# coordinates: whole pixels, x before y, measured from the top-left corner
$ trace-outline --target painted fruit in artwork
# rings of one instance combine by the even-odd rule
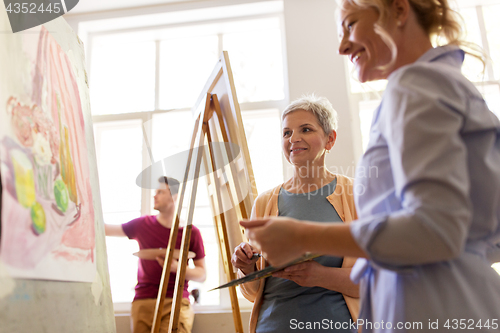
[[[40,203],[36,202],[35,202],[31,208],[31,212],[32,226],[33,231],[38,235],[42,234],[45,231],[46,227],[46,218],[44,210]]]
[[[14,169],[15,185],[17,200],[22,206],[26,208],[30,208],[34,204],[36,200],[35,193],[35,185],[33,169],[32,163],[29,159],[25,153],[20,150],[15,149],[11,153],[12,162]]]
[[[59,179],[55,181],[54,188],[54,194],[57,206],[63,213],[67,211],[69,201],[69,197],[68,190],[64,182],[60,179]]]
[[[78,199],[76,187],[76,181],[73,163],[70,151],[69,144],[69,134],[68,129],[66,126],[63,127],[64,135],[61,133],[60,151],[61,173],[62,178],[67,187],[69,199],[76,204],[78,203]]]

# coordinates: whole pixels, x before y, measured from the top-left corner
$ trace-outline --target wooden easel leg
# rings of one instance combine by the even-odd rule
[[[180,309],[183,296],[184,285],[188,256],[192,228],[192,224],[189,224],[184,227],[181,246],[181,251],[179,260],[179,264],[176,277],[176,281],[173,298],[172,308],[170,318],[169,328],[169,332],[175,333],[178,332],[179,321],[180,317]]]
[[[226,223],[224,219],[224,215],[223,214],[216,217],[216,228],[223,261],[225,274],[228,282],[236,279],[236,274],[233,272],[231,263],[230,262],[230,257],[232,252],[229,247],[229,243],[228,241]],[[229,293],[231,302],[233,317],[235,328],[235,332],[239,333],[243,333],[243,328],[240,311],[236,288],[234,286],[228,288]]]
[[[179,225],[179,217],[183,206],[183,202],[186,190],[186,186],[189,175],[193,152],[199,152],[202,148],[196,149],[195,144],[197,138],[203,137],[203,131],[204,113],[202,112],[195,125],[193,131],[187,163],[183,181],[180,184],[178,202],[174,214],[174,221],[171,230],[169,240],[167,247],[165,263],[163,268],[162,275],[151,331],[153,333],[159,333],[160,329],[162,312],[170,275],[170,269],[173,259],[173,254],[175,247]],[[206,109],[210,106],[210,94],[207,94]],[[181,259],[185,254],[186,258],[185,263],[187,263],[187,250],[184,255],[181,248]],[[171,319],[170,326],[172,326],[173,316],[171,312]],[[197,165],[201,164],[197,156]],[[179,269],[182,265],[178,265],[178,272],[179,274]],[[186,264],[184,264],[184,273],[185,275],[185,268]],[[181,301],[182,299],[182,292],[181,294]],[[192,204],[194,206],[194,200]],[[175,297],[173,301],[175,302]]]
[[[222,202],[220,200],[217,194],[222,193],[219,179],[216,179],[216,174],[214,171],[218,169],[212,157],[211,160],[211,169],[209,175],[211,181],[215,186],[216,191],[211,197],[213,207],[218,207],[219,209],[218,215],[214,216],[214,220],[216,228],[225,273],[228,281],[232,281],[236,278],[236,274],[233,271],[230,261],[232,251],[229,246],[229,240]],[[229,287],[229,292],[232,306],[233,318],[235,326],[235,331],[238,333],[243,333],[243,327],[240,312],[239,304],[236,289],[235,287]],[[210,152],[210,156],[215,156],[212,144],[212,137],[210,131],[207,131],[207,139]],[[207,168],[207,163],[204,164]]]
[[[236,209],[236,211],[240,220],[249,218],[250,215],[245,206],[243,200],[242,194],[240,193],[241,198],[238,197],[238,189],[242,187],[239,185],[238,176],[238,172],[234,163],[228,163],[233,177],[229,177],[228,185],[228,191],[231,195],[233,206],[238,203],[240,210]],[[223,120],[221,108],[218,99],[216,95],[212,95],[212,106],[217,116],[219,126],[221,130],[222,136],[224,142],[229,142],[229,138]],[[233,154],[231,150],[227,150],[228,158],[231,162],[235,160],[236,156],[232,156]]]
[[[208,129],[208,122],[215,113],[225,142],[229,142],[218,101],[216,95],[207,94],[205,109],[200,115],[195,126],[191,142],[189,158],[175,215],[175,222],[172,228],[169,243],[167,249],[167,255],[162,277],[152,329],[151,333],[158,333],[160,326],[164,300],[168,285],[168,280],[179,224],[179,217],[186,189],[189,173],[194,151],[195,167],[192,186],[190,192],[187,224],[183,231],[180,255],[168,332],[177,333],[180,315],[180,311],[191,235],[196,193],[202,160],[204,159],[207,172],[212,183],[216,188],[216,192],[211,196],[213,207],[219,207],[220,214],[214,217],[225,273],[228,281],[234,280],[236,276],[232,269],[230,259],[232,252],[229,246],[227,227],[223,207],[218,194],[222,192],[221,185],[214,171],[218,169],[213,158],[214,154],[211,135]],[[239,205],[239,209],[235,208],[239,201],[237,191],[238,186],[237,171],[234,165],[230,164],[231,176],[226,189],[230,195],[230,200],[239,218],[248,218],[248,213],[243,205]],[[236,289],[232,286],[229,290],[236,333],[243,333],[243,329]],[[202,148],[206,137],[210,151],[210,168],[207,162]],[[232,152],[227,152],[229,160],[233,160]]]
[[[196,146],[191,146],[192,151],[194,148],[195,160],[192,188],[191,186],[188,209],[187,224],[184,228],[183,233],[176,277],[172,308],[169,326],[169,332],[173,333],[177,333],[180,315],[180,309],[183,296],[186,268],[187,268],[188,256],[191,234],[195,205],[197,189],[204,150],[204,144],[208,127],[207,122],[211,114],[209,107],[209,95],[207,95],[207,101],[205,111],[199,116],[204,122],[198,127],[198,131],[196,139]]]

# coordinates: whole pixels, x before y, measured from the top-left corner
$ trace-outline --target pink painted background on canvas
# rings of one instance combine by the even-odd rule
[[[42,27],[38,36],[27,34],[23,36],[23,45],[37,45],[36,53],[26,46],[24,55],[29,61],[30,65],[25,75],[19,75],[30,80],[25,91],[10,95],[6,101],[0,101],[0,119],[10,121],[12,132],[0,137],[0,159],[2,163],[2,226],[0,258],[6,264],[17,269],[35,272],[56,279],[52,272],[43,272],[42,264],[48,261],[60,263],[63,270],[65,263],[93,263],[95,256],[95,237],[93,201],[90,180],[88,154],[85,136],[85,127],[79,90],[69,57],[46,29]]]

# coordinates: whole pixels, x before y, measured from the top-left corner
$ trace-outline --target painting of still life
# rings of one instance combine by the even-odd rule
[[[44,26],[28,29],[28,33],[6,34],[0,37],[6,46],[0,56],[0,69],[2,76],[10,78],[9,82],[2,81],[0,88],[0,144],[1,206],[0,260],[12,277],[72,281],[93,281],[96,269],[94,217],[92,192],[90,182],[88,154],[85,132],[84,112],[89,112],[88,101],[88,87],[79,80],[74,63],[83,61],[83,51],[63,50],[58,42]],[[71,38],[77,39],[75,34]]]

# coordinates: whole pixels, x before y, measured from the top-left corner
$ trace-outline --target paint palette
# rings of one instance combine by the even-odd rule
[[[156,260],[156,257],[161,256],[165,256],[166,254],[166,248],[153,248],[149,249],[144,249],[132,254],[142,259],[149,260]],[[173,258],[175,259],[179,259],[180,254],[180,250],[179,249],[175,249],[173,254]],[[188,259],[192,259],[196,257],[195,253],[189,250],[188,255]]]

